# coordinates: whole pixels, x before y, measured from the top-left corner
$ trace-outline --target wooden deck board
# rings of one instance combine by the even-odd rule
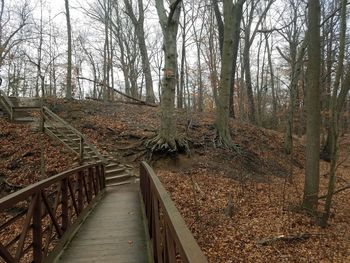
[[[108,188],[106,195],[100,202],[81,227],[78,232],[64,251],[57,262],[62,263],[79,262],[134,263],[147,263],[147,254],[145,234],[141,211],[140,202],[138,194],[138,185],[126,185],[113,188]]]

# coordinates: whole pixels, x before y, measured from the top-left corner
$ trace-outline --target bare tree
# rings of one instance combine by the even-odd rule
[[[248,13],[247,21],[243,20],[244,26],[244,36],[243,57],[244,63],[245,81],[247,92],[249,108],[249,119],[252,123],[256,123],[256,114],[254,98],[253,89],[252,79],[251,74],[250,53],[250,49],[256,36],[258,32],[258,29],[262,22],[266,14],[275,0],[269,0],[266,5],[263,11],[260,15],[255,25],[255,27],[252,32],[251,29],[253,23],[257,6],[260,2],[260,0],[252,0],[248,5],[247,11]]]
[[[7,6],[5,4],[5,0],[1,0],[0,3],[0,68],[1,68],[5,60],[13,48],[17,46],[25,40],[27,36],[18,37],[20,32],[28,23],[31,12],[28,1],[25,1],[19,9],[14,12],[18,15],[18,19],[11,17],[10,10],[6,10]],[[13,21],[19,21],[16,23]]]
[[[156,7],[163,36],[164,62],[164,73],[162,89],[161,107],[160,110],[161,120],[160,129],[158,135],[147,143],[148,147],[153,151],[163,151],[176,152],[182,149],[187,148],[187,144],[178,136],[176,127],[175,106],[175,94],[177,78],[177,48],[176,41],[178,30],[181,7],[181,0],[171,0],[168,15],[166,11],[163,0],[156,0]]]
[[[221,71],[218,102],[215,121],[218,134],[219,144],[230,147],[233,146],[229,128],[229,109],[230,89],[233,68],[237,58],[238,50],[238,45],[235,47],[233,46],[235,33],[240,27],[242,15],[242,10],[245,0],[241,0],[234,4],[233,4],[232,0],[224,0],[224,38],[221,65]]]
[[[138,19],[134,12],[132,7],[131,0],[124,0],[125,5],[126,9],[126,12],[130,18],[135,28],[135,32],[138,40],[138,43],[142,60],[142,67],[145,78],[146,90],[146,101],[153,103],[155,102],[155,97],[153,89],[153,82],[151,74],[150,64],[148,54],[145,38],[144,25],[144,13],[143,0],[137,0],[138,6]]]

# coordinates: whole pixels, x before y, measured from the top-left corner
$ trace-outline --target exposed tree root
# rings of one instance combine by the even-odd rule
[[[240,145],[233,143],[231,139],[225,138],[217,134],[215,139],[214,142],[214,147],[224,148],[225,149],[232,150],[238,154],[240,155],[244,155],[244,152]]]
[[[158,135],[153,138],[146,141],[145,143],[145,147],[152,153],[176,154],[182,152],[189,152],[189,148],[187,140],[184,138],[179,137],[170,139],[166,139],[159,135]]]

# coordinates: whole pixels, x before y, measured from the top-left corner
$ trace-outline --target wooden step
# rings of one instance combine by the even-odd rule
[[[77,138],[81,139],[80,138],[77,134],[73,133],[69,132],[71,133],[58,132],[60,131],[55,130],[51,130],[53,133],[63,137],[67,136],[65,137],[73,137]]]
[[[70,131],[68,132],[63,132],[54,128],[54,127],[47,125],[45,125],[45,128],[49,129],[51,132],[58,136],[62,136],[65,137],[62,135],[65,135],[69,137],[72,137],[73,136],[77,138],[81,138],[78,135]]]
[[[106,177],[105,181],[106,179],[106,184],[109,185],[120,183],[128,181],[133,181],[135,180],[133,176],[129,174],[125,173],[127,174],[122,174],[117,176],[107,177]]]
[[[83,163],[91,163],[95,162],[100,161],[100,158],[96,156],[97,157],[92,158],[86,157],[83,158]]]
[[[106,177],[114,176],[122,174],[128,172],[124,169],[126,168],[118,168],[116,169],[110,170],[106,169]]]
[[[114,187],[123,185],[127,184],[131,184],[135,183],[135,180],[133,179],[132,179],[118,183],[107,184],[106,186],[109,187]]]
[[[84,146],[84,153],[93,154],[94,154],[93,150],[88,146]],[[74,146],[72,146],[74,150],[79,150],[80,148],[80,143],[78,144],[74,144]],[[65,142],[68,141],[68,143],[72,143],[72,142],[67,140],[67,139],[62,140]],[[75,139],[74,141],[76,142]]]
[[[116,169],[121,169],[125,170],[125,166],[124,166],[120,164],[115,163],[113,164],[108,164],[106,167],[106,171],[110,171]]]
[[[73,141],[79,143],[80,143],[80,139],[78,138],[72,138]],[[64,139],[63,140],[64,142],[69,141],[70,141],[72,140]]]
[[[20,123],[25,123],[32,122],[36,121],[36,118],[34,117],[17,117],[13,119],[15,120],[13,121]]]

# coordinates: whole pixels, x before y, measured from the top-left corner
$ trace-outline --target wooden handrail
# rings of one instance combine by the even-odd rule
[[[13,263],[22,262],[24,257],[31,262],[39,263],[44,262],[52,262],[61,250],[69,238],[89,212],[95,203],[100,199],[104,192],[105,187],[104,166],[102,162],[86,165],[72,169],[41,181],[0,199],[0,212],[5,220],[0,226],[0,235],[5,235],[1,237],[0,250],[0,257],[7,263]],[[21,210],[17,214],[13,215],[13,211]],[[33,234],[27,234],[31,230]]]
[[[146,162],[142,162],[140,168],[140,185],[147,219],[149,233],[153,246],[153,258],[155,263],[162,262],[177,262],[176,259],[180,258],[182,263],[204,263],[208,262],[205,256],[195,240],[192,234],[186,225],[182,217],[159,179],[151,167]]]
[[[102,156],[96,148],[95,146],[90,143],[89,142],[83,134],[61,118],[50,110],[50,109],[44,106],[43,106],[42,110],[42,114],[44,115],[42,119],[45,121],[45,114],[50,116],[53,119],[59,123],[60,123],[65,127],[69,128],[72,132],[78,136],[83,143],[79,143],[80,146],[79,147],[83,147],[85,143],[92,151],[102,162],[106,163],[106,159]],[[84,154],[84,149],[82,148],[80,148],[79,151],[80,154]],[[81,160],[83,156],[80,156]]]
[[[13,104],[6,94],[1,89],[0,92],[0,101],[3,105],[7,111],[10,116],[10,119],[12,122],[13,118],[13,110],[14,106]]]
[[[65,126],[66,127],[70,127],[68,128],[74,132],[74,133],[80,137],[81,137],[84,135],[76,129],[67,122],[54,113],[48,108],[45,106],[43,106],[43,110],[45,114],[46,112],[52,118],[58,122],[59,122]]]

